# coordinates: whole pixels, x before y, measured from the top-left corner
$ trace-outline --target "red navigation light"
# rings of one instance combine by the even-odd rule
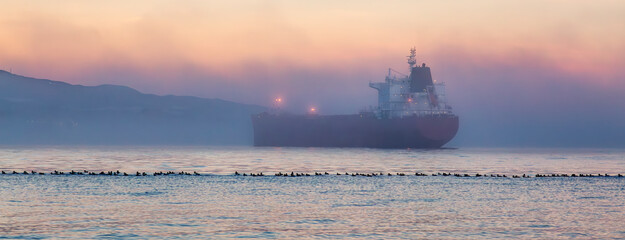
[[[309,110],[309,112],[314,114],[315,112],[316,114],[317,109],[313,107],[312,106]]]
[[[277,98],[276,97],[275,102],[280,103],[282,102],[282,98]]]

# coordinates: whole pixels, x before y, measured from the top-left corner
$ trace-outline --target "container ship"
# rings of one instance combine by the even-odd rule
[[[297,115],[284,112],[275,109],[269,112],[252,115],[252,120],[255,146],[325,147],[398,148],[440,148],[450,141],[457,133],[459,126],[459,117],[452,112],[452,108],[447,102],[444,83],[433,81],[430,68],[425,63],[417,64],[416,57],[416,50],[412,47],[408,60],[410,75],[404,75],[392,69],[389,70],[384,82],[369,83],[370,87],[378,90],[378,106],[370,108],[357,114],[343,115],[317,115],[315,109],[310,109],[309,114]],[[281,102],[282,98],[275,101]]]

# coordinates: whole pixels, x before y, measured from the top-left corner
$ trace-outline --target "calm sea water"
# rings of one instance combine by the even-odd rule
[[[0,237],[11,238],[304,238],[396,238],[473,239],[496,238],[625,238],[625,177],[561,178],[509,178],[414,176],[415,172],[434,173],[438,172],[495,174],[606,173],[610,174],[625,173],[625,150],[611,149],[471,149],[403,150],[225,147],[0,147],[0,170],[49,172],[54,170],[123,171],[127,172],[182,171],[199,171],[203,176],[109,176],[67,175],[63,176],[10,174],[0,175]],[[407,176],[353,177],[336,173],[404,172]],[[278,172],[329,172],[331,175],[302,177],[276,177],[271,174]],[[232,176],[233,171],[262,173],[272,176],[258,177]]]

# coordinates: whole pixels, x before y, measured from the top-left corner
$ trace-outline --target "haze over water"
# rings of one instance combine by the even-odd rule
[[[12,175],[0,175],[1,236],[11,238],[169,238],[230,238],[234,237],[271,238],[440,238],[625,238],[625,224],[621,220],[625,215],[625,178],[613,177],[570,178],[518,178],[414,176],[414,172],[434,173],[438,172],[514,174],[559,173],[625,173],[625,151],[616,149],[472,149],[404,150],[232,147],[3,147],[0,151],[0,166],[5,170],[32,171],[70,170],[109,171],[196,171],[206,174],[201,176],[170,175],[164,176]],[[407,176],[354,177],[334,174],[338,172],[362,173],[381,172],[405,172]],[[310,172],[310,177],[276,177],[272,172]],[[265,172],[269,177],[232,176],[233,171],[246,172]],[[315,171],[332,173],[324,176],[313,176]]]
[[[625,239],[625,176],[625,169],[625,0],[545,0],[371,1],[290,1],[266,0],[192,1],[151,0],[117,1],[48,0],[6,1],[0,7],[0,145],[0,180],[0,238],[18,239],[51,238],[168,238],[198,239],[227,238],[464,239],[523,238],[558,239]],[[443,150],[394,150],[315,148],[252,148],[253,133],[249,115],[276,108],[272,100],[282,99],[280,109],[299,114],[313,108],[318,115],[353,114],[376,103],[376,92],[367,84],[384,80],[387,73],[409,73],[405,57],[412,46],[417,49],[417,64],[427,63],[436,81],[446,83],[446,96],[460,120],[459,133]],[[120,171],[132,176],[50,175],[51,171]],[[536,174],[607,174],[612,176],[535,178]],[[151,176],[154,171],[199,172],[200,176],[184,175]],[[277,177],[275,172],[313,174],[305,177]],[[344,173],[385,173],[382,177],[346,176]],[[440,172],[468,174],[472,177],[430,176]],[[247,174],[263,172],[267,177],[233,176],[234,171]],[[475,177],[476,173],[504,175],[508,177]],[[47,175],[17,174],[11,172],[36,171]],[[510,178],[527,173],[532,178]],[[147,176],[134,176],[134,172],[148,172]],[[417,171],[429,176],[414,176]]]

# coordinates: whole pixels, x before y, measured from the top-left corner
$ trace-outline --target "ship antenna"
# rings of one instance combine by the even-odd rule
[[[408,63],[410,67],[410,71],[412,71],[412,69],[416,64],[417,63],[416,58],[416,48],[414,47],[413,46],[410,50],[410,55],[406,57],[408,57],[408,59],[407,63]]]

